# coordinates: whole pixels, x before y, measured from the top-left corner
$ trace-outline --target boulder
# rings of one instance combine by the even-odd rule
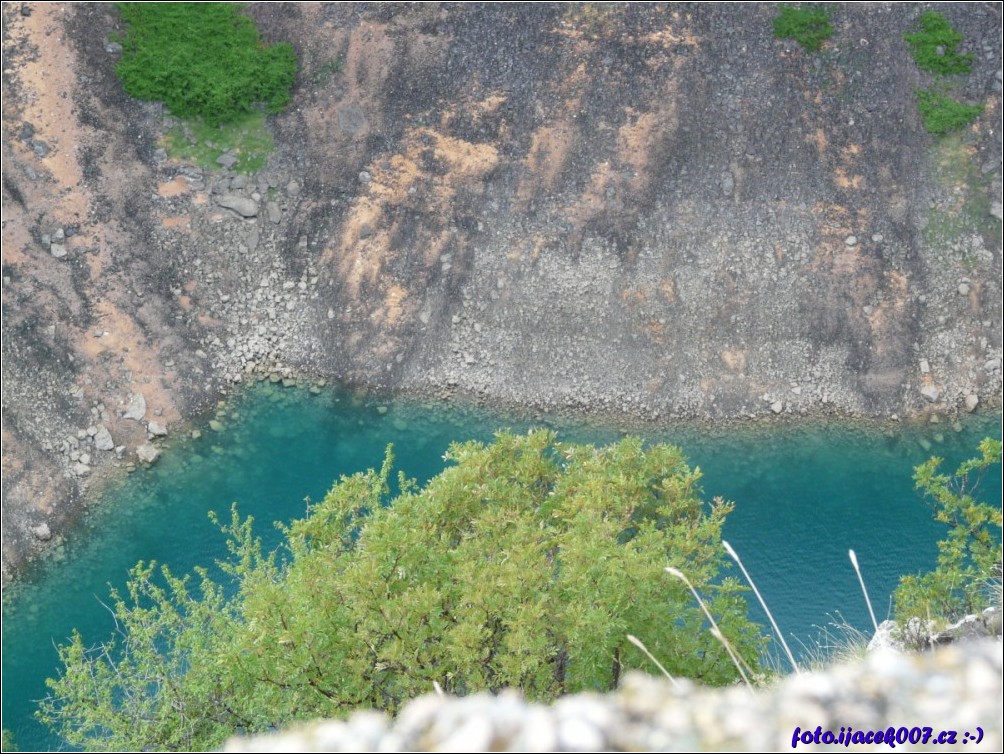
[[[248,218],[257,216],[258,212],[258,203],[252,199],[234,194],[225,194],[216,198],[216,203],[223,208],[229,209],[244,217]]]
[[[97,431],[94,435],[94,445],[97,450],[110,451],[114,449],[114,442],[109,430],[103,424],[97,428]]]
[[[890,651],[898,653],[904,653],[915,650],[928,648],[931,643],[931,638],[934,631],[934,621],[922,621],[917,618],[910,618],[905,627],[892,620],[883,621],[867,646],[867,653],[879,651]]]
[[[153,464],[159,457],[160,451],[150,443],[144,443],[137,447],[137,458],[142,462],[149,464]]]
[[[994,637],[1001,635],[1001,609],[992,606],[979,615],[968,615],[941,631],[931,634],[930,643],[934,645],[947,644],[962,641]]]
[[[904,648],[900,635],[898,624],[892,620],[884,620],[878,627],[878,629],[869,642],[867,646],[867,652],[887,651],[902,652]]]
[[[145,417],[146,409],[146,403],[143,394],[136,393],[131,396],[126,410],[123,416],[127,419],[131,419],[136,421],[140,421]]]

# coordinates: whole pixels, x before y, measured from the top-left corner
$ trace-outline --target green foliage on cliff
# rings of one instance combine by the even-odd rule
[[[549,431],[520,436],[501,433],[492,444],[456,444],[446,453],[451,465],[422,488],[401,477],[399,494],[388,504],[391,455],[380,470],[344,477],[306,517],[287,527],[284,547],[268,555],[236,512],[225,527],[232,555],[224,570],[234,579],[235,597],[201,570],[193,581],[141,564],[133,571],[127,594],[112,596],[119,632],[107,642],[89,649],[80,635],[59,650],[64,666],[39,714],[75,745],[96,749],[211,749],[235,731],[260,731],[301,719],[337,715],[361,706],[394,711],[409,698],[432,691],[434,683],[457,695],[518,685],[531,699],[550,700],[563,693],[613,688],[626,669],[649,667],[646,658],[625,639],[636,634],[673,674],[716,685],[734,682],[737,672],[684,585],[662,572],[670,564],[685,572],[707,599],[720,627],[743,658],[756,665],[765,640],[749,618],[739,585],[731,578],[722,579],[721,528],[732,506],[717,499],[708,506],[699,499],[699,471],[689,469],[677,448],[627,439],[605,449],[559,443]]]
[[[925,128],[931,134],[943,134],[962,128],[975,120],[983,112],[984,108],[983,104],[969,105],[956,101],[943,92],[936,89],[917,89],[918,109],[922,117]]]
[[[957,47],[964,37],[954,30],[946,18],[938,12],[930,11],[921,15],[918,19],[914,31],[904,34],[904,38],[909,44],[913,58],[920,68],[939,75],[963,74],[970,72],[973,56],[968,54],[958,54]]]
[[[973,56],[958,54],[957,47],[964,37],[954,30],[944,16],[936,12],[926,12],[917,19],[915,31],[904,34],[916,64],[921,68],[936,75],[937,83],[935,87],[918,89],[916,93],[919,112],[926,130],[931,134],[942,135],[963,128],[974,121],[984,110],[983,104],[969,105],[952,98],[950,80],[945,77],[955,74],[964,74],[970,72]]]
[[[773,23],[775,37],[795,39],[808,53],[816,52],[821,49],[824,42],[833,35],[833,29],[829,19],[829,10],[825,8],[813,7],[799,7],[782,4],[779,8],[779,12]]]
[[[254,23],[233,3],[124,3],[116,3],[127,28],[122,40],[123,52],[117,71],[125,89],[132,96],[146,100],[162,100],[173,114],[182,117],[198,117],[213,125],[228,122],[261,106],[268,112],[277,112],[288,104],[297,69],[296,56],[290,43],[264,46]]]
[[[942,459],[934,457],[917,468],[914,477],[917,487],[931,503],[936,520],[949,526],[947,537],[938,542],[937,569],[925,574],[904,576],[894,595],[897,618],[901,620],[910,618],[956,620],[965,615],[982,611],[989,604],[988,585],[1000,589],[1002,550],[1001,546],[1002,518],[1000,500],[989,503],[979,501],[977,497],[981,481],[990,468],[1001,465],[1002,442],[987,438],[979,446],[980,456],[962,463],[952,476],[938,473]]]

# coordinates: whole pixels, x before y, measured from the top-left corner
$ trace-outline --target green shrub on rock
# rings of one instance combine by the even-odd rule
[[[268,112],[277,112],[288,104],[297,69],[296,56],[290,43],[264,45],[253,22],[233,3],[144,3],[124,2],[117,5],[127,29],[121,40],[123,48],[122,58],[116,69],[126,91],[139,99],[164,101],[170,112],[182,118],[198,117],[213,125],[230,121],[261,106]]]
[[[917,65],[924,70],[941,75],[962,74],[970,72],[973,56],[968,54],[963,55],[957,52],[957,47],[964,37],[954,29],[942,14],[932,11],[922,14],[918,19],[915,31],[904,34],[904,38],[910,46],[912,54]]]
[[[224,590],[202,572],[199,589],[166,573],[159,580],[150,566],[135,569],[128,599],[115,598],[119,639],[89,650],[79,636],[59,651],[65,666],[40,714],[76,745],[97,748],[212,749],[235,730],[261,731],[302,719],[340,714],[360,707],[396,711],[406,700],[439,686],[455,695],[516,685],[531,699],[550,700],[563,693],[611,689],[629,668],[649,668],[647,659],[625,638],[632,633],[674,674],[710,684],[731,684],[738,673],[684,585],[662,573],[667,565],[681,569],[705,595],[720,628],[744,660],[756,665],[765,640],[749,618],[738,582],[718,578],[724,564],[720,530],[732,506],[717,499],[709,507],[699,498],[699,471],[688,468],[678,448],[627,439],[606,448],[558,443],[550,431],[519,436],[502,432],[492,444],[454,444],[445,457],[453,464],[422,488],[402,478],[398,495],[389,503],[390,454],[381,469],[343,478],[307,517],[288,526],[284,549],[266,556],[237,512],[228,527],[237,597],[223,599]]]
[[[779,8],[779,14],[774,20],[774,35],[778,38],[788,38],[795,39],[808,53],[816,52],[821,49],[824,42],[833,35],[833,30],[829,18],[829,12],[826,8],[810,7],[798,7],[782,4]]]
[[[942,135],[967,126],[981,115],[984,109],[983,104],[969,105],[955,99],[949,94],[950,88],[948,76],[955,74],[964,74],[970,72],[973,56],[958,54],[957,47],[964,37],[954,30],[944,16],[936,12],[926,12],[917,19],[915,31],[903,34],[910,47],[913,58],[919,67],[934,74],[938,82],[935,87],[916,90],[918,109],[926,130],[931,134]]]
[[[982,114],[984,108],[983,104],[969,105],[957,101],[941,91],[934,89],[920,89],[916,92],[918,103],[918,108],[924,123],[925,129],[931,134],[943,134],[967,126]]]

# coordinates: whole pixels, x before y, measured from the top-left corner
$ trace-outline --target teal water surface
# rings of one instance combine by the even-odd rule
[[[202,427],[203,438],[175,443],[152,470],[138,472],[111,492],[65,547],[60,558],[36,567],[5,596],[3,611],[3,727],[12,731],[21,749],[58,749],[62,744],[34,720],[35,700],[45,695],[44,678],[56,674],[56,647],[77,627],[89,644],[107,639],[115,624],[106,608],[108,585],[124,586],[127,570],[139,560],[157,560],[180,574],[225,555],[223,538],[206,516],[211,509],[226,517],[232,501],[255,519],[257,531],[271,547],[281,538],[271,523],[303,516],[307,499],[319,500],[339,476],[380,465],[387,443],[395,445],[396,468],[424,482],[442,468],[444,451],[452,440],[489,439],[498,428],[524,429],[541,424],[498,414],[400,402],[387,404],[335,390],[316,396],[304,391],[261,385],[229,404],[221,433]],[[829,425],[730,431],[683,429],[646,435],[681,445],[692,464],[702,468],[705,497],[721,496],[737,503],[724,534],[740,554],[797,654],[817,644],[822,629],[840,618],[865,631],[871,623],[846,551],[856,550],[880,621],[887,615],[889,596],[901,574],[932,568],[942,531],[913,489],[912,468],[934,453],[946,458],[946,469],[973,455],[982,436],[1001,437],[1000,416],[972,418],[958,431],[945,424],[893,431]],[[621,436],[617,430],[565,424],[557,425],[562,439],[605,443]],[[986,499],[1001,501],[1000,477],[984,481]],[[766,624],[758,606],[751,613]]]

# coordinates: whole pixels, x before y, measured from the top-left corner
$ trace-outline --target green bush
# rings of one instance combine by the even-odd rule
[[[628,439],[606,448],[557,443],[552,432],[499,435],[493,444],[467,443],[452,446],[445,457],[453,464],[422,488],[402,478],[400,493],[387,505],[391,459],[380,470],[344,477],[304,519],[290,525],[281,552],[264,556],[248,522],[234,516],[227,528],[233,560],[226,568],[238,585],[233,599],[202,570],[198,586],[141,564],[133,571],[127,597],[113,597],[119,636],[91,650],[79,635],[59,650],[64,667],[39,715],[78,747],[144,750],[214,748],[236,730],[260,731],[301,719],[341,714],[360,707],[395,711],[408,699],[432,690],[434,682],[455,695],[516,685],[531,699],[550,700],[563,693],[610,689],[628,668],[649,668],[647,659],[625,637],[638,636],[671,673],[711,684],[732,684],[738,673],[685,586],[662,572],[668,564],[680,568],[706,597],[721,629],[744,659],[757,665],[765,639],[747,617],[747,605],[734,579],[718,580],[724,564],[720,530],[732,505],[717,500],[707,507],[698,496],[699,471],[689,469],[677,448]]]
[[[10,752],[19,751],[12,732],[4,728],[2,731],[2,746],[0,748],[4,752]]]
[[[978,613],[991,601],[987,587],[996,583],[999,595],[1002,552],[1001,546],[1002,516],[999,500],[991,504],[978,501],[975,496],[982,478],[991,467],[1001,464],[1002,442],[987,438],[979,445],[980,457],[965,461],[952,476],[937,473],[943,459],[933,458],[916,468],[914,478],[918,490],[931,500],[936,520],[950,527],[946,538],[938,543],[937,567],[932,573],[904,576],[894,595],[897,618],[903,621],[913,617],[954,621],[967,614]]]
[[[779,14],[774,20],[774,35],[778,38],[793,38],[808,52],[815,52],[820,49],[825,41],[832,36],[833,31],[829,18],[829,11],[823,8],[809,7],[798,7],[782,4],[779,8]]]
[[[917,22],[918,30],[904,34],[905,40],[909,43],[914,60],[919,67],[935,74],[945,75],[969,73],[973,55],[961,55],[955,50],[964,37],[952,28],[947,19],[939,13],[931,11],[921,15]]]
[[[918,89],[916,93],[919,111],[923,120],[925,128],[931,134],[943,134],[964,127],[972,122],[982,113],[984,108],[983,104],[969,105],[956,101],[943,92],[936,89]]]
[[[170,111],[180,117],[198,117],[215,126],[251,112],[259,104],[269,112],[277,112],[288,104],[296,73],[297,61],[292,47],[288,42],[265,47],[252,21],[241,13],[237,5],[229,3],[117,3],[126,26],[122,58],[116,69],[126,91],[139,99],[164,101]]]

